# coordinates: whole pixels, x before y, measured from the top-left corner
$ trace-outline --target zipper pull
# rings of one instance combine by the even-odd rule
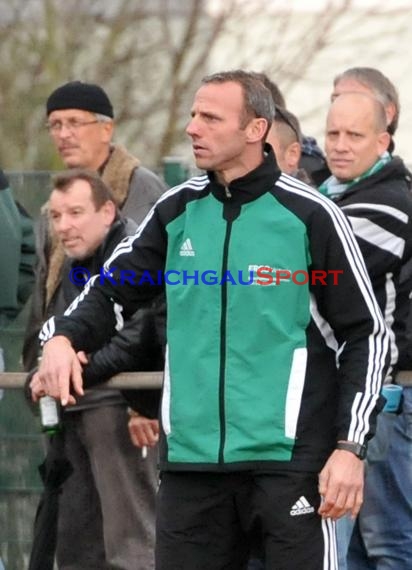
[[[228,187],[227,186],[223,187],[225,188],[225,193],[227,198],[231,198],[232,196],[230,191]]]

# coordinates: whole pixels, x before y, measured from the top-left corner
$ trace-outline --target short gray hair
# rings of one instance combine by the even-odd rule
[[[240,69],[236,70],[220,72],[204,77],[201,83],[203,84],[234,82],[241,86],[244,96],[244,115],[241,119],[241,123],[242,129],[251,118],[262,118],[266,120],[268,125],[268,131],[272,123],[275,115],[275,105],[271,94],[269,90],[256,75],[255,73],[250,73]]]
[[[106,123],[113,122],[113,118],[99,113],[94,113],[94,114],[96,118],[99,122]]]
[[[336,87],[340,81],[347,79],[352,79],[363,85],[371,91],[375,97],[385,107],[389,104],[393,104],[395,109],[395,114],[393,119],[387,127],[387,131],[394,136],[398,126],[400,111],[400,104],[398,92],[394,85],[382,72],[375,68],[367,67],[354,67],[346,70],[334,78],[333,85]]]

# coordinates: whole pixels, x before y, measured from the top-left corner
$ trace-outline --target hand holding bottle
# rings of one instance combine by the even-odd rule
[[[38,372],[35,372],[33,375],[29,385],[31,392],[31,397],[33,401],[34,402],[38,402],[40,398],[45,396],[47,394],[46,393],[42,384],[39,379]]]

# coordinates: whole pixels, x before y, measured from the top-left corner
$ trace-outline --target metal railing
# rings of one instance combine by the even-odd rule
[[[163,377],[163,372],[134,372],[132,373],[121,373],[114,376],[109,380],[104,383],[93,387],[94,388],[105,387],[103,388],[124,389],[146,389],[161,388]],[[17,372],[5,372],[0,374],[0,388],[5,389],[19,389],[23,388],[27,377],[27,373]]]
[[[404,371],[399,371],[397,375],[396,376],[396,382],[402,386],[407,387],[412,387],[412,370],[402,370]]]
[[[99,385],[93,386],[93,388],[133,389],[153,389],[162,387],[163,377],[163,372],[128,372],[115,375],[109,380]],[[23,388],[28,373],[18,372],[5,372],[0,374],[0,388],[5,389],[19,389]],[[403,386],[412,387],[412,370],[399,371],[396,377],[396,382]]]

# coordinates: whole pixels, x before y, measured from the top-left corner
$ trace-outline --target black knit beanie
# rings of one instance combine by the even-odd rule
[[[79,109],[104,115],[113,118],[114,116],[112,105],[105,91],[99,86],[95,84],[84,83],[79,81],[72,81],[61,86],[51,93],[46,103],[47,112],[47,116],[53,111],[57,110],[74,109]]]

